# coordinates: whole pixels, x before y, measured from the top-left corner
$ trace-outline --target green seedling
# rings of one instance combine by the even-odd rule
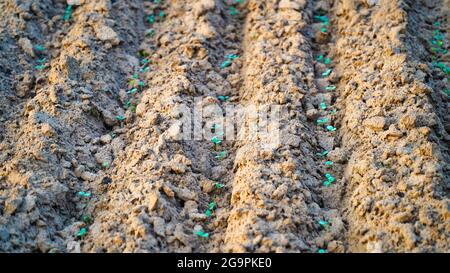
[[[329,124],[326,128],[327,130],[331,132],[336,131],[336,128],[330,125]]]
[[[66,21],[70,20],[71,16],[72,9],[72,5],[68,5],[65,12],[64,17],[63,16],[64,21]]]
[[[158,16],[160,19],[164,18],[165,14],[164,11],[160,11],[158,15]]]
[[[317,124],[321,125],[319,124],[323,124],[329,121],[328,120],[327,118],[322,118],[324,119],[319,119],[317,120]]]
[[[336,90],[336,86],[332,85],[328,86],[325,88],[327,91],[332,91]]]
[[[209,210],[213,210],[215,206],[215,203],[213,202],[212,201],[209,205]]]
[[[238,58],[239,56],[235,54],[230,54],[225,57],[228,59],[233,60]]]
[[[43,64],[41,63],[45,63],[46,59],[47,58],[40,58],[42,59],[38,59],[37,62]]]
[[[335,114],[338,112],[336,111],[338,110],[334,109],[330,111],[330,114]]]
[[[149,68],[151,67],[146,66],[146,67],[140,69],[139,71],[142,73],[146,72],[151,69]]]
[[[85,228],[81,228],[79,232],[78,232],[76,236],[81,238],[87,233],[87,229]]]
[[[125,108],[123,109],[128,109],[129,108],[131,104],[131,100],[129,100],[125,102],[123,107]]]
[[[209,209],[208,208],[205,212],[205,215],[208,217],[210,217],[212,213],[213,212]]]
[[[84,223],[89,225],[91,222],[91,220],[89,216],[83,216],[82,219]]]
[[[138,86],[142,87],[141,88],[145,86],[145,83],[143,81],[139,81]]]
[[[211,140],[215,145],[219,145],[223,142],[220,140],[219,140],[217,136],[213,136],[215,137],[211,138]]]
[[[218,189],[220,189],[224,187],[226,185],[219,183],[215,183],[215,187]]]
[[[223,102],[229,99],[229,96],[218,96],[218,99]]]
[[[321,153],[316,153],[316,155],[320,157],[324,157],[328,155],[329,152],[326,150]]]
[[[326,77],[330,75],[332,71],[332,69],[329,69],[325,70],[322,74],[323,77]]]
[[[324,64],[328,65],[329,64],[331,63],[331,59],[330,58],[326,58],[324,62]]]
[[[326,27],[322,27],[321,30],[322,33],[326,33],[327,32],[327,28]]]
[[[220,152],[218,155],[215,156],[216,159],[220,159],[225,157],[227,154],[227,152],[225,151]]]
[[[315,15],[313,18],[319,21],[324,23],[329,21],[330,20],[326,17],[328,16],[322,15]]]
[[[137,92],[137,88],[133,88],[130,90],[126,92],[129,94],[133,94]]]
[[[328,222],[326,221],[321,220],[317,223],[319,223],[319,225],[325,228],[328,226]]]
[[[201,237],[206,238],[210,235],[209,234],[202,231],[198,231],[197,233],[196,231],[196,235],[200,236]]]
[[[324,57],[322,54],[318,56],[316,60],[319,62],[321,62],[324,58]]]
[[[41,64],[36,66],[35,65],[35,69],[40,70],[44,69],[46,67],[45,64]]]
[[[327,161],[326,160],[325,165],[329,166],[333,165],[333,162],[331,161]]]
[[[125,117],[120,115],[118,115],[117,117],[116,115],[116,120],[121,121],[125,120]]]
[[[110,167],[110,163],[106,161],[102,163],[102,167],[105,168],[109,168]]]
[[[77,195],[80,195],[82,197],[90,197],[91,195],[91,193],[82,191],[81,191],[77,193],[79,194]]]
[[[322,101],[319,106],[321,108],[319,109],[326,110],[327,107],[325,102],[323,101]]]
[[[318,252],[319,253],[323,254],[326,253],[326,250],[322,249],[319,249]]]
[[[238,15],[239,13],[239,11],[233,6],[231,6],[229,10],[230,11],[230,15],[235,16],[233,15]]]
[[[152,13],[152,15],[149,15],[147,20],[149,20],[147,21],[151,24],[154,24],[155,22],[155,17]]]
[[[327,173],[326,172],[325,176],[327,179],[327,181],[325,183],[329,184],[328,185],[333,182],[335,181],[335,179],[331,174]]]
[[[229,60],[227,60],[223,62],[220,66],[221,69],[223,69],[231,65],[232,62]]]

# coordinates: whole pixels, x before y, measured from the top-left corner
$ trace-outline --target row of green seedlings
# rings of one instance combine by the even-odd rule
[[[432,66],[440,69],[447,77],[447,84],[450,80],[450,66],[447,66],[442,60],[442,56],[448,53],[445,42],[445,36],[440,30],[440,22],[437,21],[433,23],[434,28],[433,33],[433,37],[431,41],[432,61]],[[448,88],[444,91],[448,98],[450,98],[450,88]]]
[[[140,80],[141,76],[150,70],[151,61],[149,58],[149,54],[142,50],[138,52],[139,61],[139,65],[138,72],[134,73],[130,79],[127,84],[128,91],[127,92],[131,97],[125,102],[123,106],[125,110],[129,110],[134,113],[138,102],[138,96],[137,94],[142,92],[145,86],[144,81]],[[92,219],[87,215],[83,215],[82,218],[84,225],[79,231],[76,235],[77,238],[83,239],[87,232]],[[85,203],[92,194],[88,192],[81,191],[77,194],[82,197]],[[106,161],[102,163],[102,167],[106,169],[110,167],[110,162]],[[123,122],[125,119],[125,117],[121,115],[117,115],[116,118],[119,122]],[[158,18],[162,20],[165,14],[160,10]],[[149,16],[148,21],[151,25],[155,21],[150,20],[151,16]],[[86,202],[83,206],[85,211],[87,207],[87,203]],[[160,0],[154,0],[153,3],[160,3]],[[155,31],[154,29],[150,29],[154,36]],[[113,133],[110,134],[114,138],[116,135]],[[68,8],[68,12],[70,12],[71,8]]]
[[[36,64],[34,68],[39,71],[41,71],[49,67],[49,66],[46,61],[47,61],[45,57],[42,55],[44,55],[45,47],[42,45],[38,44],[34,46],[34,50],[38,53],[38,58],[36,61],[37,64]],[[68,5],[66,9],[65,13],[63,17],[63,20],[66,22],[70,20],[72,11],[72,5]]]
[[[316,122],[318,126],[324,126],[327,132],[332,132],[337,131],[335,127],[329,124],[331,119],[328,116],[336,115],[336,109],[330,109],[326,104],[325,98],[323,98],[319,106],[321,113],[328,113],[319,118],[318,118]],[[321,77],[327,78],[333,71],[331,58],[327,57],[326,58],[326,54],[321,54],[317,56],[316,61],[324,64],[327,66],[326,70],[321,73]],[[320,31],[325,34],[328,32],[328,28],[330,24],[329,19],[326,15],[315,15],[313,19],[321,23],[321,27]],[[317,154],[318,157],[324,159],[324,164],[326,169],[332,168],[333,162],[326,159],[329,152],[325,150]],[[336,179],[327,171],[325,174],[325,179],[326,179],[323,183],[323,187],[329,187]],[[319,220],[318,223],[321,228],[326,229],[331,225],[325,220]],[[336,90],[336,85],[329,85],[325,87],[325,91],[331,92]],[[325,249],[320,248],[317,253],[326,253]]]
[[[222,127],[217,124],[212,124],[210,129],[211,133],[215,134],[210,140],[213,144],[215,150],[220,149],[223,142],[222,139],[224,132],[223,130],[219,132],[218,130]],[[217,195],[220,191],[225,185],[221,183],[216,182],[214,186],[213,197],[212,195],[212,200],[209,204],[208,210],[206,208],[205,214],[207,217],[209,220],[215,208],[216,208],[216,204],[215,200],[217,199]],[[222,151],[213,153],[215,159],[219,160],[224,159],[227,155],[227,150]],[[209,237],[209,233],[204,232],[203,230],[200,230],[195,233],[200,237],[206,238]],[[230,96],[218,96],[218,101],[224,102],[228,100]]]
[[[216,134],[210,140],[213,144],[215,150],[222,146],[222,138],[224,134],[223,130],[220,132],[217,131],[222,127],[217,124],[213,124],[210,129],[211,129],[211,133]],[[215,186],[211,202],[205,212],[207,219],[210,219],[214,209],[216,208],[216,201],[217,193],[226,185],[219,183],[215,183]],[[232,64],[233,60],[237,59],[239,56],[235,54],[229,54],[225,56],[225,60],[220,64],[220,69],[224,69],[228,67]],[[239,13],[237,6],[244,1],[242,0],[236,0],[234,4],[229,7],[229,14],[232,16],[238,15]],[[222,151],[213,153],[215,159],[219,160],[224,159],[227,155],[227,150],[222,150]],[[209,233],[202,230],[198,230],[195,234],[200,237],[205,238],[209,238]],[[229,98],[229,96],[218,96],[217,99],[221,102],[226,102]]]

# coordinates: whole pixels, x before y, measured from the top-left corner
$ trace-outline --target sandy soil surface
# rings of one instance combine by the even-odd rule
[[[449,186],[450,180],[450,0],[263,0],[0,0],[0,252],[450,252]],[[280,129],[256,136],[249,130],[233,128],[240,137],[215,139],[223,127],[216,126],[224,116],[239,119],[242,125],[251,124],[255,117],[239,113],[237,107],[249,108],[253,105],[268,109],[275,104],[283,109],[277,122],[267,121],[264,125]],[[210,138],[181,138],[183,127],[178,123],[190,111],[202,107],[203,124]]]

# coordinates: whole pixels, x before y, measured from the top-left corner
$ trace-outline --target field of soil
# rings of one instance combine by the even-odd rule
[[[450,0],[0,0],[0,252],[279,252],[324,253],[347,252],[450,252]],[[275,104],[285,109],[277,123],[267,122],[268,128],[279,127],[278,142],[272,130],[257,136],[243,129],[237,138],[222,137],[214,112],[237,107],[249,108],[254,104],[267,108]],[[212,138],[180,138],[182,128],[176,123],[199,105],[203,107],[204,130],[211,131]],[[254,118],[236,111],[226,116],[239,116],[243,124],[250,124]]]

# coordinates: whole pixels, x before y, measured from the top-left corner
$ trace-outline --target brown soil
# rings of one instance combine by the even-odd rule
[[[446,252],[450,251],[449,194],[450,172],[450,82],[450,0],[444,0],[265,0],[175,0],[171,1],[115,0],[0,0],[0,252]],[[206,124],[213,124],[217,117],[213,114],[234,106],[281,105],[285,109],[280,120],[280,141],[275,143],[272,132],[257,138],[247,131],[240,132],[240,137],[216,145],[207,139],[179,139],[181,127],[173,125],[190,109],[204,105]],[[230,53],[239,56],[224,68],[220,67]],[[249,124],[252,117],[226,112]],[[68,3],[73,4],[69,20],[63,19]],[[440,35],[439,44],[433,45],[433,37]],[[227,151],[225,158],[215,158],[222,151]],[[205,214],[212,201],[215,208]],[[326,120],[325,124],[317,124],[318,119]]]

